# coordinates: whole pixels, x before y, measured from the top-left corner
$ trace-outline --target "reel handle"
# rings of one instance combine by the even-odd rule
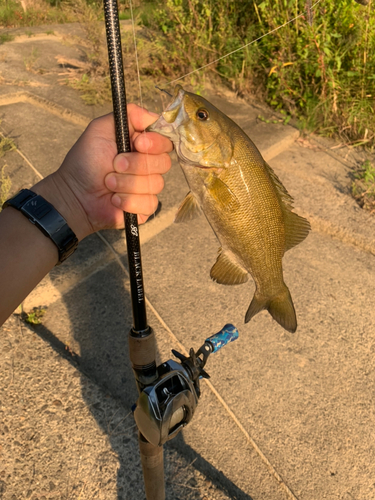
[[[234,325],[230,324],[226,324],[219,332],[206,339],[205,341],[212,345],[212,352],[214,353],[218,351],[223,347],[229,343],[235,341],[239,336],[238,329]]]

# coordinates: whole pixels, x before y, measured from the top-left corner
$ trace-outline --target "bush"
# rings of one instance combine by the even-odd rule
[[[350,0],[325,0],[316,7],[312,27],[302,17],[243,49],[214,63],[205,69],[188,77],[194,82],[214,73],[220,75],[235,91],[244,96],[258,95],[263,97],[270,105],[283,112],[300,118],[304,125],[327,135],[339,134],[348,142],[374,147],[375,121],[373,108],[375,93],[375,58],[369,56],[375,52],[375,17],[370,15],[372,6],[363,7]],[[160,63],[167,78],[171,80],[207,64],[265,34],[304,12],[305,0],[260,1],[250,0],[232,2],[227,0],[208,1],[192,0],[159,0],[156,12],[149,22],[158,33],[158,39],[165,49]]]

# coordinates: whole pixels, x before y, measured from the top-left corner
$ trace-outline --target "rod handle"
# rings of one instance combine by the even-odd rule
[[[139,433],[139,444],[141,457],[141,461],[144,475],[144,480],[146,496],[147,500],[165,500],[165,487],[164,476],[163,453],[163,447],[159,446],[156,447],[152,445]]]

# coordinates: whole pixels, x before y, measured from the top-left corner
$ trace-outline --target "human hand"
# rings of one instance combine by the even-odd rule
[[[157,119],[157,115],[135,105],[128,104],[129,130],[132,149],[131,153],[117,155],[114,121],[113,114],[106,115],[91,122],[85,131],[67,155],[59,170],[33,187],[34,191],[43,196],[63,215],[79,240],[92,233],[101,229],[115,228],[119,229],[124,227],[123,211],[138,214],[138,223],[143,223],[156,210],[158,202],[156,195],[163,189],[164,183],[162,175],[168,171],[171,165],[171,161],[167,153],[171,151],[173,147],[169,139],[152,132],[143,133],[144,129]]]

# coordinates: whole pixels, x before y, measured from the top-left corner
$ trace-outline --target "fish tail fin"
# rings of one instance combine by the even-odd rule
[[[245,323],[249,322],[251,318],[264,309],[268,310],[271,315],[283,328],[292,333],[296,332],[297,326],[297,322],[295,310],[289,290],[285,284],[284,284],[280,293],[271,299],[263,297],[256,291],[245,316]]]

